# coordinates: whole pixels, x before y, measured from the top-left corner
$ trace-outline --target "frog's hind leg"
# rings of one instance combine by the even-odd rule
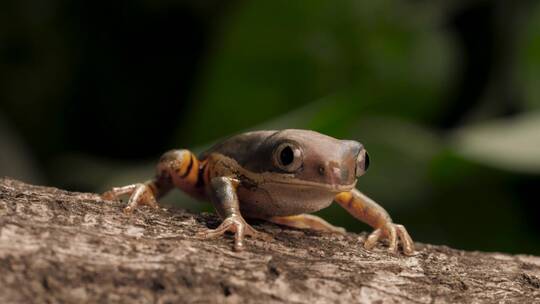
[[[137,206],[142,205],[147,205],[153,208],[158,208],[158,205],[156,201],[156,197],[162,187],[158,187],[158,183],[152,180],[142,183],[133,184],[121,187],[116,187],[102,194],[102,198],[110,200],[114,200],[118,199],[121,195],[130,195],[130,197],[127,205],[124,209],[124,213],[129,213],[133,211]]]
[[[138,183],[121,187],[116,187],[102,194],[103,199],[115,200],[124,195],[130,195],[128,203],[124,210],[125,213],[130,213],[139,206],[143,205],[147,205],[153,208],[158,208],[157,200],[171,190],[174,185],[191,194],[195,194],[199,171],[199,162],[193,153],[187,150],[172,150],[164,154],[160,159],[156,168],[156,175],[154,179],[142,183]]]
[[[346,231],[344,228],[335,226],[329,223],[323,219],[317,216],[309,214],[298,214],[300,215],[286,216],[276,217],[272,217],[265,220],[278,224],[301,229],[311,229],[319,231],[323,231],[327,232],[344,234]]]

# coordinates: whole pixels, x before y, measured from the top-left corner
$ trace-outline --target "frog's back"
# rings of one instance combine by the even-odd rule
[[[241,163],[242,163],[242,160],[247,160],[258,148],[265,139],[277,132],[276,130],[264,130],[260,131],[256,131],[239,134],[228,138],[215,145],[200,155],[200,159],[205,159],[209,155],[213,153],[218,153],[224,155]]]

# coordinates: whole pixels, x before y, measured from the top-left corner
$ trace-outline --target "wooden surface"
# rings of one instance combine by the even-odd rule
[[[459,251],[447,247],[417,244],[419,251],[414,257],[393,256],[386,253],[382,245],[370,252],[361,249],[364,235],[350,233],[343,236],[291,229],[261,222],[254,223],[255,228],[274,235],[274,240],[267,242],[247,240],[245,253],[232,252],[232,237],[210,240],[196,239],[195,233],[207,227],[216,227],[220,220],[211,214],[192,214],[179,209],[159,210],[142,209],[129,216],[122,214],[122,202],[104,201],[94,194],[69,192],[52,188],[33,186],[9,179],[0,179],[0,303],[88,302],[157,303],[456,303],[540,303],[540,257]]]

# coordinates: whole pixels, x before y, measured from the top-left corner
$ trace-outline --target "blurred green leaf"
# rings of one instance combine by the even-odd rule
[[[506,119],[499,119],[474,125],[462,127],[456,133],[451,140],[451,146],[461,155],[476,162],[500,169],[528,173],[540,173],[540,113],[531,113]]]

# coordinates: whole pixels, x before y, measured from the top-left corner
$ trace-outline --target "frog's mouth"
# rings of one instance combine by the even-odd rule
[[[293,174],[267,172],[256,174],[247,170],[243,170],[239,172],[242,180],[246,180],[249,184],[262,186],[263,185],[278,185],[285,188],[306,188],[316,190],[323,190],[332,193],[337,193],[350,191],[355,188],[357,181],[355,178],[351,184],[325,183],[300,179]]]
[[[272,178],[270,179],[265,179],[264,183],[271,184],[278,184],[282,186],[293,187],[302,187],[315,189],[319,190],[323,189],[335,193],[351,191],[356,186],[357,180],[355,179],[353,183],[349,184],[328,184],[311,181],[302,180],[296,179],[280,179]]]

